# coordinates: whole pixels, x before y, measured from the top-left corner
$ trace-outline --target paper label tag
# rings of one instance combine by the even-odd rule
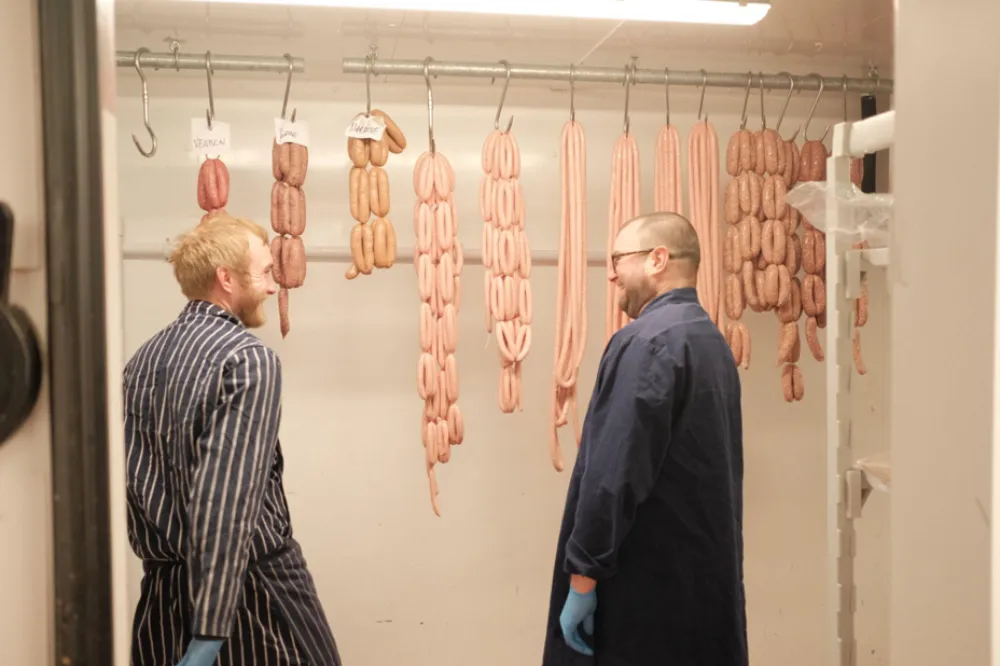
[[[280,118],[274,118],[275,140],[278,144],[293,143],[307,147],[309,144],[309,132],[307,124],[303,122],[293,122],[289,120],[284,120]]]
[[[231,143],[230,124],[213,119],[211,128],[209,128],[205,117],[191,119],[191,147],[197,154],[215,158],[227,156],[231,150]]]
[[[380,117],[373,115],[369,117],[362,113],[354,117],[345,132],[345,136],[351,138],[380,140],[385,130],[385,123]]]

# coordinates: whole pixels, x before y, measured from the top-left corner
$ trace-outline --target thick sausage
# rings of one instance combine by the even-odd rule
[[[779,270],[777,265],[772,264],[768,266],[765,272],[765,290],[766,300],[769,307],[772,308],[778,306],[780,291]]]
[[[362,253],[363,263],[358,265],[360,272],[367,275],[371,273],[374,267],[374,236],[371,224],[361,224],[362,240]]]
[[[734,177],[738,175],[740,163],[740,133],[738,132],[731,136],[727,146],[726,163],[727,173]]]
[[[804,381],[801,369],[797,366],[793,366],[791,378],[792,378],[793,396],[796,401],[800,401],[804,396]]]
[[[764,179],[762,191],[762,210],[765,218],[769,219],[773,219],[777,218],[775,204],[775,190],[774,186],[775,178],[769,175]]]
[[[773,221],[768,218],[763,224],[761,228],[761,251],[764,259],[768,264],[777,263],[774,259],[774,228]]]
[[[306,225],[306,203],[304,191],[296,187],[289,186],[287,195],[289,204],[288,211],[289,216],[287,226],[289,234],[293,236],[300,236],[304,233]]]
[[[739,166],[740,170],[745,171],[750,171],[754,169],[755,155],[752,134],[747,130],[742,130],[738,132],[739,138],[739,157],[740,161]]]
[[[359,168],[363,168],[367,166],[370,158],[369,151],[369,146],[366,140],[349,137],[347,143],[347,149],[349,157],[354,167]]]
[[[306,261],[304,245],[300,237],[293,236],[285,239],[282,243],[282,269],[284,276],[284,286],[291,289],[301,287],[306,277]]]
[[[374,166],[379,167],[385,166],[388,159],[389,152],[386,138],[383,134],[383,137],[377,141],[373,139],[364,139],[368,145],[370,163]]]
[[[734,178],[727,185],[725,193],[725,219],[728,224],[737,224],[740,219],[741,208],[740,207],[740,185],[739,180]]]
[[[352,217],[358,222],[364,223],[368,221],[371,215],[369,197],[369,184],[366,169],[355,167],[349,171],[349,180],[350,208]]]
[[[379,117],[384,121],[386,128],[385,132],[398,147],[400,152],[405,149],[407,144],[405,136],[402,131],[389,115],[379,109],[372,109],[370,113]]]
[[[788,235],[785,228],[785,223],[779,219],[772,220],[773,234],[772,263],[781,264],[785,263]]]
[[[390,210],[389,183],[388,176],[384,169],[377,167],[372,167],[369,173],[370,185],[370,201],[375,201],[377,198],[377,207],[371,204],[372,213],[379,217],[388,217]],[[373,199],[372,194],[377,195]]]
[[[280,286],[284,286],[284,274],[282,268],[283,257],[282,250],[282,244],[285,237],[281,235],[276,235],[271,241],[270,246],[272,258],[272,276],[276,284]]]
[[[377,218],[372,222],[373,246],[374,266],[378,268],[389,268],[389,256],[387,226],[386,221],[382,218]]]
[[[816,360],[821,362],[825,359],[825,355],[821,346],[818,334],[818,325],[815,317],[809,316],[806,322],[806,337],[807,343],[813,356]]]
[[[796,340],[798,339],[798,328],[796,322],[789,322],[782,325],[779,340],[778,365],[785,363],[790,361]]]
[[[781,377],[784,400],[789,403],[794,401],[794,389],[792,377],[794,366],[790,364],[783,366]]]
[[[861,291],[854,304],[854,318],[856,327],[862,327],[867,323],[868,317],[868,307],[869,293],[867,280],[867,276],[862,276],[861,287]]]
[[[854,364],[857,371],[860,375],[866,374],[867,370],[861,352],[861,342],[860,329],[854,328],[852,335],[852,352]]]
[[[738,190],[740,209],[743,214],[752,214],[752,208],[751,189],[749,172],[743,171],[738,178]]]
[[[290,323],[288,313],[288,292],[287,288],[280,288],[278,295],[279,327],[282,338],[285,338],[290,331]]]
[[[287,183],[276,181],[272,187],[270,214],[271,226],[275,233],[287,235],[291,233],[291,205],[290,190],[292,189]]]

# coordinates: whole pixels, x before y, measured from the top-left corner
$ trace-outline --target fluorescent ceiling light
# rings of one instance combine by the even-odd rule
[[[735,25],[753,25],[763,19],[770,9],[770,0],[242,0],[208,0],[212,2],[363,9],[380,9],[414,11],[434,11],[498,15],[665,22]]]

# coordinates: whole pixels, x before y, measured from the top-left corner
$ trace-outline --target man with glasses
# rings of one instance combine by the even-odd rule
[[[632,220],[618,233],[613,246],[609,279],[622,289],[619,306],[633,320],[610,338],[601,360],[570,485],[558,543],[543,666],[746,666],[748,662],[743,574],[741,389],[735,361],[724,338],[697,300],[696,284],[701,252],[696,231],[687,219],[674,213],[657,213]]]

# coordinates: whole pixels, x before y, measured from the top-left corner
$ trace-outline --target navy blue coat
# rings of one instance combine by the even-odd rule
[[[700,305],[694,288],[675,289],[652,300],[637,319],[612,336],[601,360],[570,485],[558,544],[542,666],[747,666],[748,658],[743,577],[741,388],[736,366],[726,341]],[[567,595],[570,574],[580,574],[598,580],[593,657],[579,655],[565,644],[558,619]]]

